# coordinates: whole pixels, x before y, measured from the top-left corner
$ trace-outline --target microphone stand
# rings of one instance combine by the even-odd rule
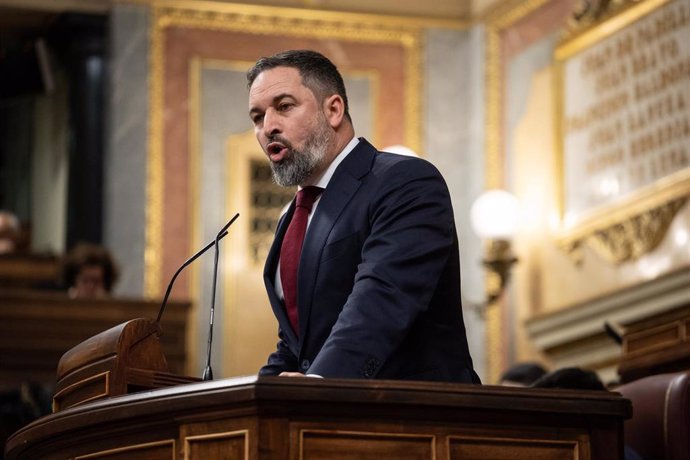
[[[220,231],[216,238],[191,257],[176,271],[168,285],[156,320],[159,325],[174,283],[176,279],[182,271],[185,268],[202,255],[215,244],[217,246],[218,241],[227,235],[229,228],[239,216],[238,212]]]
[[[53,399],[53,407],[56,412],[87,401],[98,400],[108,396],[122,395],[145,388],[150,389],[197,381],[197,378],[179,376],[168,373],[168,366],[159,339],[161,331],[160,322],[174,283],[182,270],[202,255],[212,246],[216,247],[215,267],[213,284],[214,294],[211,309],[211,318],[213,318],[218,261],[219,257],[219,241],[228,234],[228,228],[240,216],[237,214],[219,231],[214,240],[186,261],[175,273],[169,283],[155,322],[148,318],[138,318],[114,327],[82,342],[65,353],[59,361],[55,395]],[[92,388],[84,383],[96,379],[99,383],[106,374],[105,384],[107,391],[94,396]],[[208,372],[204,371],[204,381],[213,377],[209,365]],[[210,358],[211,330],[209,337],[209,364]],[[62,395],[68,395],[65,399]]]
[[[207,355],[206,366],[203,373],[202,380],[205,381],[213,380],[213,374],[211,364],[211,358],[213,334],[215,303],[216,293],[217,277],[219,257],[219,242],[222,230],[217,235],[214,243],[215,247],[214,264],[214,268],[212,284],[212,294],[210,310],[209,331],[208,336]]]

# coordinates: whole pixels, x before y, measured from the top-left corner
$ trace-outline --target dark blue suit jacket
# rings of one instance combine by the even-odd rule
[[[459,253],[453,212],[446,184],[436,168],[422,159],[379,152],[363,138],[338,167],[321,197],[305,237],[298,278],[299,337],[291,328],[283,304],[275,294],[274,280],[282,240],[294,209],[294,202],[280,221],[264,270],[264,278],[270,302],[279,324],[279,343],[259,375],[275,375],[283,371],[296,371],[330,377],[399,379],[479,383],[469,354],[461,307]]]

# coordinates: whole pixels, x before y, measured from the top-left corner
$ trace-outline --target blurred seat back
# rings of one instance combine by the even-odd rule
[[[655,375],[632,381],[615,389],[632,402],[633,408],[633,417],[625,422],[625,443],[630,446],[644,459],[675,460],[690,459],[690,371]]]

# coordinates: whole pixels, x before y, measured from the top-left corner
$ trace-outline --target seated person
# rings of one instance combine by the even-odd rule
[[[546,374],[546,371],[540,364],[532,362],[526,362],[524,363],[518,363],[512,366],[502,374],[499,380],[499,385],[508,386],[514,386],[525,387],[529,386],[542,376]]]
[[[118,269],[109,251],[102,246],[86,243],[79,243],[65,256],[62,266],[62,277],[64,284],[68,291],[68,295],[72,298],[92,298],[105,297],[109,295],[118,276]]]
[[[8,211],[0,210],[0,254],[10,254],[16,252],[18,241],[21,235],[21,230],[18,218],[12,213]]]

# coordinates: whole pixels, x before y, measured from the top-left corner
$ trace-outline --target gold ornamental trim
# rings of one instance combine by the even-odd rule
[[[150,104],[148,138],[146,201],[146,218],[144,264],[145,268],[144,279],[144,296],[149,297],[155,297],[159,295],[162,266],[162,232],[164,180],[163,147],[163,93],[164,71],[164,43],[163,30],[158,26],[160,19],[160,14],[159,10],[152,10],[152,21],[153,27],[150,28],[150,69],[148,85]]]
[[[636,260],[656,248],[665,236],[669,227],[678,211],[684,206],[690,196],[690,170],[685,170],[660,180],[655,184],[633,194],[622,203],[605,207],[596,211],[570,230],[562,232],[556,240],[558,246],[563,250],[578,264],[582,261],[582,247],[584,242],[593,249],[605,260],[616,265],[625,262]]]
[[[319,21],[349,23],[369,27],[391,27],[440,28],[460,30],[469,28],[474,24],[471,19],[456,18],[446,19],[438,17],[404,16],[316,9],[245,4],[234,3],[222,1],[190,0],[114,0],[118,3],[125,4],[139,4],[154,7],[167,7],[177,9],[226,14],[231,13],[247,16],[270,16],[288,18],[306,19],[312,21]]]
[[[648,211],[593,234],[586,239],[587,243],[605,259],[615,264],[635,260],[654,249],[661,242],[677,212],[685,205],[687,198],[681,198]]]
[[[150,1],[152,13],[149,92],[150,104],[147,168],[147,185],[146,236],[144,293],[148,298],[160,295],[162,264],[162,232],[164,181],[163,136],[164,128],[163,120],[164,104],[163,90],[165,81],[164,30],[169,27],[180,27],[207,30],[235,31],[256,34],[329,39],[338,39],[351,42],[398,44],[404,48],[405,84],[404,88],[405,112],[404,143],[414,151],[421,152],[423,104],[421,100],[423,61],[422,54],[424,27],[450,27],[459,29],[465,27],[464,23],[453,21],[435,21],[365,14],[333,12],[306,9],[269,7],[200,1]]]
[[[485,189],[502,188],[505,180],[503,172],[504,161],[502,149],[502,111],[503,105],[502,90],[503,76],[502,71],[501,38],[502,32],[518,21],[547,3],[548,0],[526,0],[504,3],[496,10],[487,16],[485,58],[486,62],[485,85],[486,94],[485,143]],[[496,383],[505,366],[503,360],[503,324],[504,310],[498,302],[495,306],[487,309],[485,323],[486,333],[487,379],[489,383]],[[491,287],[487,284],[490,280],[485,280],[485,289],[487,293]]]

